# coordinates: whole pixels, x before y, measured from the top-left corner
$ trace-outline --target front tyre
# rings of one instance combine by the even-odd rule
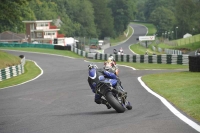
[[[130,110],[132,109],[132,107],[129,101],[126,106],[127,109]]]
[[[125,109],[113,95],[112,92],[107,92],[109,93],[106,93],[105,97],[109,104],[119,113],[123,113],[125,110]]]

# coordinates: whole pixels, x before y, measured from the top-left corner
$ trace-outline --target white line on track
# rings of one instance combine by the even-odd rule
[[[134,70],[138,70],[134,68],[129,66],[123,65],[119,65],[118,63],[118,66],[122,66],[133,69]],[[83,60],[86,62],[90,62],[92,61]],[[94,62],[97,63],[103,63],[101,62]]]
[[[141,80],[141,77],[138,77],[138,80],[143,87],[150,93],[156,97],[161,100],[161,101],[173,114],[179,118],[184,122],[190,126],[197,131],[200,132],[200,125],[199,125],[190,119],[185,116],[180,112],[173,106],[164,98],[151,90],[151,89],[147,87],[145,83]],[[37,64],[35,65],[39,67],[41,71],[40,75],[39,75],[33,79],[22,83],[17,85],[13,85],[16,86],[27,83],[28,82],[32,81],[38,78],[43,74],[43,70],[40,68],[36,62],[33,63]],[[133,68],[131,69],[136,70],[135,68],[123,65],[119,65],[122,66],[127,67],[129,68]],[[32,53],[46,54],[47,53],[31,52]],[[8,86],[10,87],[0,88],[1,89],[3,89],[13,87],[13,86]],[[91,61],[83,60],[86,62],[90,62]],[[19,51],[17,50],[9,50],[12,51]],[[55,54],[51,54],[49,55],[53,55]],[[55,56],[59,56],[61,55],[57,55]],[[71,58],[73,57],[68,57]],[[102,62],[97,62],[100,63]],[[22,52],[24,52],[23,50]]]
[[[200,125],[199,125],[188,118],[182,114],[164,98],[151,90],[151,89],[147,87],[145,83],[141,80],[141,77],[138,77],[138,80],[145,89],[150,93],[161,100],[161,101],[170,111],[184,122],[199,132],[200,132]]]
[[[200,125],[199,125],[190,119],[185,116],[180,112],[173,106],[164,98],[151,90],[151,89],[147,87],[145,83],[141,80],[141,77],[138,77],[138,80],[143,87],[150,93],[156,97],[161,100],[161,101],[173,114],[179,118],[184,122],[190,126],[194,129],[198,131],[199,133],[200,131]],[[129,66],[123,65],[119,65],[122,66],[127,67],[132,69],[135,70],[137,69],[134,68]],[[85,62],[89,62],[91,61],[86,61],[85,59]],[[100,63],[99,61],[98,63]]]

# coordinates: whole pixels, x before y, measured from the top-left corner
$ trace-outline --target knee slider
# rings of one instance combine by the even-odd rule
[[[95,99],[95,101],[97,104],[101,104],[102,103],[101,99]]]

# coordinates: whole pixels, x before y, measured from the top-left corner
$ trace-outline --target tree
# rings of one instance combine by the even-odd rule
[[[174,13],[170,10],[162,6],[157,8],[150,14],[149,21],[152,23],[156,26],[157,26],[157,28],[159,27],[159,29],[157,29],[158,31],[160,36],[163,32],[167,31],[171,31],[176,21],[176,19]]]
[[[57,18],[58,14],[57,9],[57,4],[53,2],[49,2],[40,0],[32,0],[29,4],[29,5],[35,14],[35,15],[38,21],[39,20],[51,20]]]
[[[185,34],[189,32],[190,33],[192,33],[193,28],[198,26],[199,21],[198,23],[196,18],[198,14],[199,16],[199,12],[197,12],[198,9],[197,8],[194,1],[192,0],[176,0],[176,12],[177,24],[179,28],[178,29],[178,35],[179,37],[184,35]]]
[[[145,1],[139,1],[137,4],[137,9],[135,19],[141,21],[146,21],[144,14],[145,6]]]
[[[114,24],[113,19],[111,12],[112,11],[108,8],[107,4],[108,6],[108,1],[106,0],[89,0],[92,2],[94,10],[95,22],[95,24],[97,29],[97,33],[100,39],[103,39],[105,37],[113,37]]]
[[[123,33],[127,27],[130,22],[134,20],[135,8],[135,1],[133,0],[110,0],[109,7],[110,7],[112,11],[112,15],[114,19],[114,27],[116,36],[117,36]]]
[[[30,0],[14,0],[16,1],[10,0],[1,0],[0,9],[0,28],[0,32],[2,32],[8,30],[15,32],[23,32],[25,30],[24,25],[22,22],[23,19],[26,18],[31,19],[35,19],[34,13],[32,11],[27,5]]]
[[[168,1],[164,0],[147,0],[145,4],[145,8],[144,13],[146,20],[148,21],[151,14],[155,9],[162,6],[166,8],[172,10],[170,11],[174,11],[174,8],[175,0],[166,0]]]
[[[97,37],[96,27],[94,21],[95,17],[94,16],[94,10],[92,6],[92,3],[88,0],[72,0],[74,1],[69,0],[67,1],[65,0],[66,15],[67,13],[72,21],[80,24],[80,31],[75,32],[75,35],[78,36],[84,36]]]

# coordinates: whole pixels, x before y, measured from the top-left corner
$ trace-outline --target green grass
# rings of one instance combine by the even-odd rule
[[[16,85],[32,79],[38,76],[41,72],[41,70],[36,66],[34,62],[30,61],[26,61],[26,63],[24,67],[25,69],[24,68],[25,72],[24,73],[16,77],[12,77],[12,78],[6,80],[0,81],[0,89],[6,87]]]
[[[125,34],[123,34],[116,38],[112,38],[111,37],[110,42],[112,46],[116,45],[121,42],[125,40],[130,37],[133,32],[133,29],[129,26],[128,25],[128,29],[124,32],[127,33],[129,28],[129,31],[128,36],[125,36]]]
[[[17,48],[5,47],[1,47],[0,49],[4,50],[2,49],[16,50],[25,51],[32,52],[47,53],[52,54],[56,54],[60,55],[73,57],[76,58],[83,58],[83,57],[78,55],[75,53],[71,51],[65,50],[58,50],[52,49],[38,48]]]
[[[147,49],[143,46],[139,44],[133,44],[135,45],[131,45],[130,48],[133,52],[134,50],[134,53],[142,55],[144,55]]]
[[[200,77],[200,73],[195,72],[197,73],[189,72],[188,70],[189,66],[187,65],[183,65],[161,64],[157,64],[139,63],[135,63],[117,62],[117,64],[121,65],[125,65],[133,67],[137,69],[186,69],[182,71],[184,72],[168,73],[156,74],[146,75],[142,77],[142,79],[149,88],[150,88],[157,93],[164,97],[169,101],[175,106],[193,118],[198,121],[200,121],[200,94],[199,90],[200,86],[199,77]],[[5,86],[7,86],[23,82],[27,80],[29,80],[25,78],[30,78],[30,79],[36,77],[40,72],[40,70],[35,70],[31,67],[37,67],[33,64],[30,65],[32,66],[27,66],[27,64],[25,65],[26,69],[26,73],[18,77],[16,77],[3,81],[0,82],[0,86],[1,88],[3,82]],[[81,58],[83,57],[77,55],[74,53],[69,51],[55,50],[40,49],[30,48],[16,49],[18,48],[6,48],[9,49],[36,52],[47,53],[56,54]],[[140,51],[142,55],[147,50],[142,50],[142,48],[138,46],[134,46],[134,50]],[[92,60],[86,59],[93,62],[102,62],[103,64],[103,61],[96,60]],[[33,74],[33,70],[34,71],[38,72],[35,74]],[[21,76],[25,76],[26,77],[21,77]],[[18,78],[17,81],[15,78]],[[30,76],[28,75],[32,75],[32,77]]]
[[[191,37],[185,38],[184,38],[176,40],[175,41],[177,42],[178,46],[186,45],[189,44],[193,44],[197,42],[200,42],[200,34],[198,34]]]
[[[149,23],[145,23],[135,22],[131,22],[135,24],[140,24],[146,26],[148,30],[147,36],[151,36],[155,34],[157,32],[156,28],[153,24]]]
[[[162,43],[157,45],[159,46],[156,46],[162,48],[175,49],[179,49],[186,48],[192,50],[190,51],[198,50],[196,49],[200,48],[200,42],[197,42],[193,44],[189,44],[178,46],[172,46]]]
[[[143,76],[142,79],[149,88],[150,88],[157,93],[164,97],[179,109],[183,111],[188,115],[197,120],[200,121],[200,83],[199,81],[200,73],[196,72],[190,72],[186,71],[184,72],[168,73],[158,74],[154,74]]]
[[[153,51],[152,49],[152,45],[149,45],[148,48],[145,47],[139,44],[133,44],[135,45],[131,45],[130,48],[133,52],[140,55],[144,55],[147,50],[148,54],[148,55],[152,55],[154,53],[158,55],[163,54],[164,54],[164,52],[160,53],[161,52]]]
[[[22,60],[18,57],[10,54],[8,54],[5,52],[0,50],[0,69],[1,69],[15,65],[16,65],[20,64],[20,60]]]

